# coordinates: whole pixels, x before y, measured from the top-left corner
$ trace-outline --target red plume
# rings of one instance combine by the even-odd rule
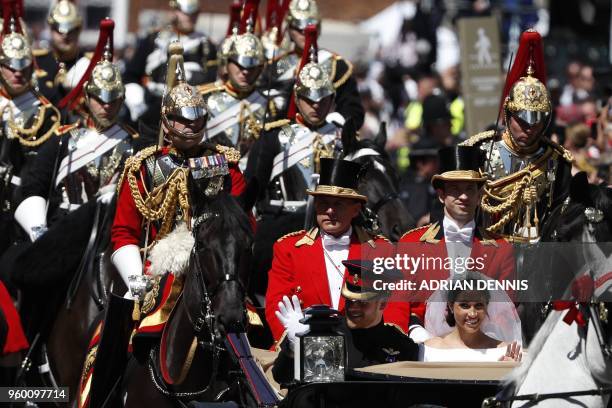
[[[290,0],[283,0],[278,6],[278,10],[276,18],[277,19],[276,23],[278,30],[279,34],[277,37],[277,44],[280,45],[284,36],[284,32],[282,31],[282,27],[284,20],[289,8]]]
[[[510,70],[507,75],[502,97],[502,106],[505,99],[508,95],[512,86],[522,77],[527,76],[528,67],[531,65],[534,70],[532,76],[538,79],[546,85],[546,69],[544,59],[542,39],[540,35],[537,31],[531,29],[524,32],[521,36],[520,41],[515,60]]]
[[[230,7],[230,16],[226,37],[232,36],[233,28],[239,25],[240,23],[240,16],[242,5],[238,2],[234,2]]]
[[[114,20],[106,18],[100,22],[100,31],[98,41],[90,63],[82,77],[76,86],[58,103],[58,107],[61,109],[70,103],[69,109],[73,109],[79,102],[79,96],[85,83],[89,78],[96,64],[102,59],[107,42],[110,46],[111,52],[112,55],[113,45],[113,40]]]
[[[278,19],[279,7],[278,0],[267,0],[266,20],[266,24],[265,29],[268,31],[277,26]]]
[[[24,33],[21,26],[21,20],[20,18],[23,14],[23,3],[18,0],[2,0],[3,29],[2,34],[6,35],[10,33],[10,21],[12,16],[15,26],[15,32],[20,33]]]
[[[314,52],[315,58],[318,54],[318,47],[317,43],[318,31],[316,25],[310,24],[304,29],[305,41],[304,48],[302,52],[302,57],[298,66],[296,73],[296,79],[298,76],[302,69],[307,63],[311,62],[311,56]],[[292,92],[287,117],[290,119],[294,119],[296,114],[296,105],[294,92]],[[310,51],[314,49],[313,52]]]
[[[246,0],[243,11],[241,20],[240,25],[239,33],[242,34],[246,33],[247,24],[250,17],[252,20],[253,28],[257,24],[258,18],[258,9],[260,0]]]

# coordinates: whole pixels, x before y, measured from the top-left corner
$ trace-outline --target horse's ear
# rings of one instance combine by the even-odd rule
[[[252,177],[248,182],[245,189],[237,198],[239,204],[247,214],[250,213],[257,199],[258,194],[259,190],[259,182],[256,177]]]
[[[387,141],[387,137],[386,122],[381,122],[378,134],[377,135],[374,140],[374,143],[378,146],[380,150],[384,151]]]
[[[356,135],[357,131],[354,120],[350,116],[345,122],[342,131],[341,138],[342,140],[343,152],[345,156],[355,151],[356,149],[357,140]]]
[[[589,185],[587,176],[586,172],[582,171],[572,177],[570,184],[570,199],[571,201],[584,203],[584,201],[589,199]]]

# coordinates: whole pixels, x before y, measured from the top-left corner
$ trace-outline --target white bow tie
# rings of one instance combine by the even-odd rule
[[[469,227],[458,228],[455,224],[451,224],[447,226],[445,233],[448,242],[462,242],[467,243],[471,242],[473,228]]]
[[[350,243],[350,235],[344,235],[340,237],[337,238],[330,235],[324,235],[323,238],[323,244],[326,248],[337,247],[341,247],[348,246]]]

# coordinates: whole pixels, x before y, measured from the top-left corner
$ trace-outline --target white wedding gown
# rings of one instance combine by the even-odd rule
[[[419,353],[419,360],[426,362],[493,362],[497,361],[506,353],[506,347],[502,347],[485,349],[455,348],[446,349],[430,347],[421,343]]]

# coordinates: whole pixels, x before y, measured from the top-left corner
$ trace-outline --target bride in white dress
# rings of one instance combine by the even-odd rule
[[[421,347],[420,360],[432,362],[471,362],[520,361],[522,357],[521,346],[521,330],[520,321],[514,305],[503,291],[469,290],[469,284],[455,290],[435,292],[428,301],[425,319],[425,329],[435,336],[425,341]],[[480,278],[467,277],[461,281],[472,282],[473,289],[478,287],[476,282]]]

